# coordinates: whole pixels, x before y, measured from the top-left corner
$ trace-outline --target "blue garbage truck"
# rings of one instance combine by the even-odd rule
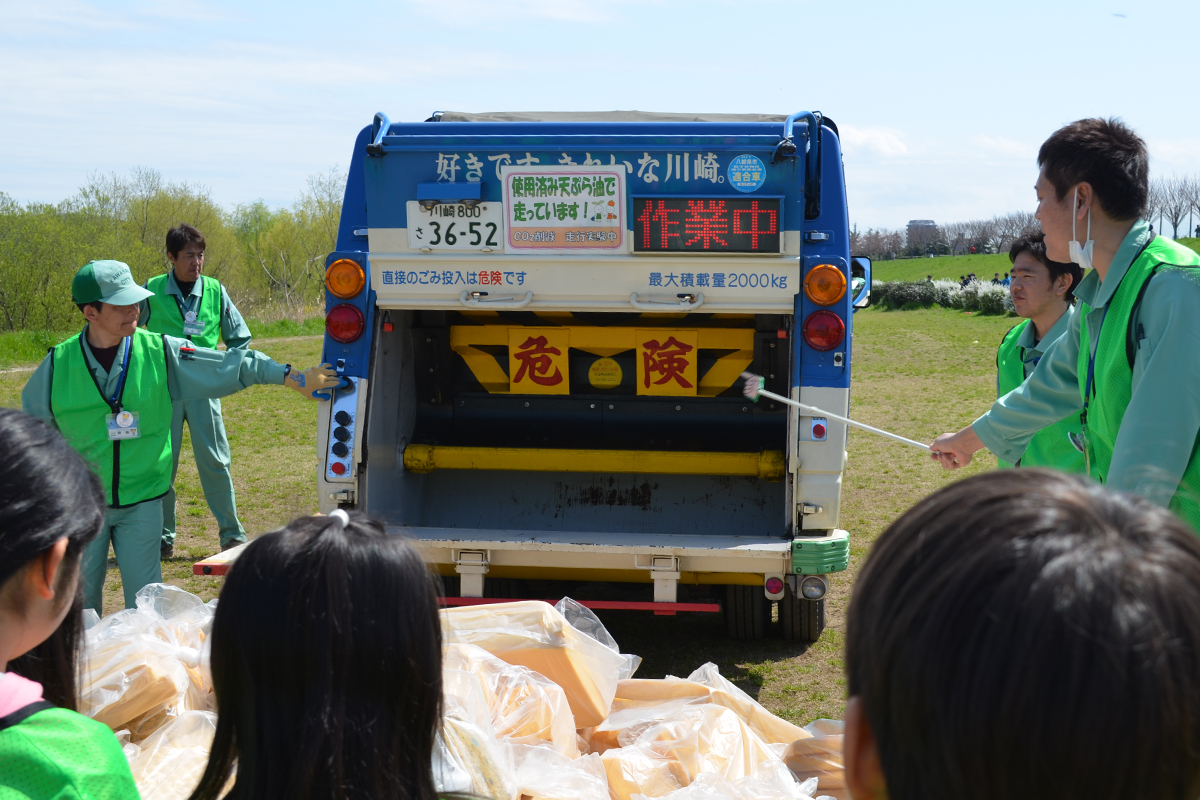
[[[838,527],[847,442],[845,425],[771,401],[751,402],[742,394],[742,372],[764,375],[765,388],[843,416],[849,409],[854,307],[864,304],[870,289],[869,261],[850,258],[845,181],[837,125],[817,112],[767,115],[646,113],[436,113],[422,122],[393,122],[380,112],[354,141],[336,250],[327,257],[325,357],[350,384],[319,411],[319,507],[362,509],[411,540],[446,583],[446,604],[484,603],[490,598],[545,597],[564,582],[591,607],[644,609],[658,614],[720,610],[732,637],[752,640],[780,628],[787,639],[814,641],[824,627],[828,576],[849,563],[848,533]]]

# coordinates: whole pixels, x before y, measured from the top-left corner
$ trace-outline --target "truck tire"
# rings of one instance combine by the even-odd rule
[[[726,590],[726,598],[723,610],[728,634],[731,639],[742,641],[759,640],[764,638],[766,627],[769,621],[770,609],[761,586],[727,585]]]
[[[818,640],[825,626],[825,599],[811,600],[796,597],[788,587],[784,598],[779,601],[779,617],[784,639],[811,643]]]

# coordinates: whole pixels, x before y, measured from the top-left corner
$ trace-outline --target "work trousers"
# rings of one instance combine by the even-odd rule
[[[103,615],[102,601],[110,543],[115,554],[121,577],[126,609],[136,606],[136,594],[144,585],[162,582],[160,555],[162,523],[162,504],[156,499],[125,508],[107,508],[104,525],[98,537],[88,545],[83,554],[81,567],[85,608],[94,608],[98,614]]]
[[[231,457],[219,399],[201,399],[174,402],[172,423],[173,465],[171,488],[162,499],[163,522],[161,539],[164,544],[173,546],[176,533],[176,494],[174,485],[178,470],[183,424],[186,419],[191,436],[193,453],[206,502],[219,527],[219,540],[222,547],[247,540],[244,529],[238,519],[234,488],[229,469]]]

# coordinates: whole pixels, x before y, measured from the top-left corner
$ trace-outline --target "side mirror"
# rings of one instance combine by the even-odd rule
[[[855,310],[867,307],[870,297],[872,285],[872,264],[871,259],[861,256],[853,256],[851,260],[851,283],[852,305]]]

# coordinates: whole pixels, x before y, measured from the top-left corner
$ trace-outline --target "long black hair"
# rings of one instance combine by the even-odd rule
[[[101,481],[59,433],[34,417],[14,409],[0,408],[0,486],[0,587],[17,575],[27,564],[46,553],[62,538],[69,540],[55,588],[61,598],[73,597],[68,581],[79,581],[79,563],[84,548],[98,535],[104,520],[105,504]],[[71,607],[58,630],[32,650],[8,663],[7,670],[42,684],[44,699],[74,711],[78,704],[78,678],[77,665],[82,634],[82,599],[76,584]]]
[[[1000,800],[1018,796],[1032,800],[1119,800],[1127,797],[1190,800],[1200,795],[1200,540],[1174,515],[1137,497],[1112,493],[1090,481],[1050,470],[1016,469],[983,474],[958,482],[921,501],[892,524],[876,541],[856,582],[848,615],[846,658],[849,694],[859,697],[876,742],[889,797],[895,800]]]
[[[221,593],[213,625],[211,666],[219,717],[209,762],[191,800],[217,800],[236,766],[236,782],[229,800],[435,800],[431,755],[441,715],[441,633],[434,579],[418,553],[399,537],[387,535],[380,524],[360,512],[350,512],[348,525],[337,511],[332,517],[305,517],[253,541],[231,569]]]

